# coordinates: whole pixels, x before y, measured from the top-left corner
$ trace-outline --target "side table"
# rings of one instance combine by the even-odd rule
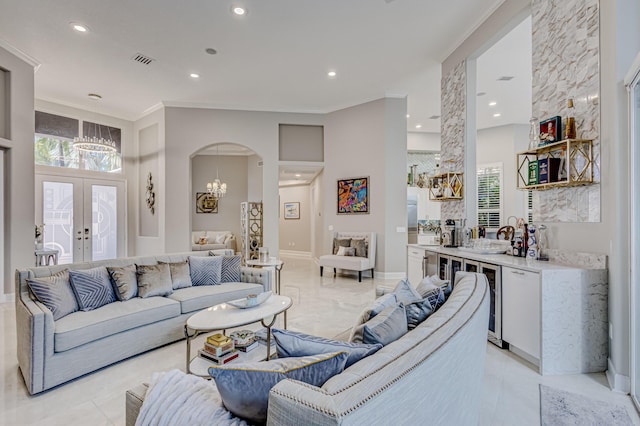
[[[39,250],[35,250],[35,266],[48,266],[52,263],[57,266],[58,262],[58,257],[59,251],[52,249],[43,249]]]
[[[251,260],[246,260],[246,265],[249,266],[264,268],[269,267],[274,267],[275,271],[275,277],[276,281],[275,286],[275,293],[280,295],[280,283],[281,285],[280,271],[282,270],[284,263],[281,259],[275,259],[264,262],[256,259]]]

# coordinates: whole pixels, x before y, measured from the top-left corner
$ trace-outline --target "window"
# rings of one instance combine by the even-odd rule
[[[478,211],[478,224],[485,227],[490,231],[497,231],[502,223],[501,217],[502,215],[502,163],[496,164],[479,165],[477,171]]]
[[[90,122],[82,122],[83,136],[99,136],[109,138],[116,143],[116,152],[102,153],[95,153],[76,150],[73,145],[74,138],[79,136],[80,120],[36,111],[35,120],[34,162],[39,165],[114,173],[121,173],[121,129]]]

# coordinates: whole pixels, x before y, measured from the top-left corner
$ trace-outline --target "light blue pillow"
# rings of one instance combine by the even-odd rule
[[[347,352],[348,356],[345,367],[346,368],[366,357],[376,352],[383,347],[380,343],[371,345],[359,343],[344,342],[282,329],[272,329],[272,334],[275,339],[276,343],[277,354],[279,358],[305,356],[340,351]]]
[[[53,275],[46,277],[27,279],[27,284],[38,301],[45,305],[52,313],[55,321],[71,313],[78,311],[79,307],[69,281],[69,271],[66,269]]]
[[[397,296],[397,301],[406,304],[417,302],[423,298],[410,283],[406,278],[398,282],[393,292]]]
[[[224,283],[227,282],[240,282],[240,277],[241,255],[235,256],[222,256],[221,273],[221,278],[220,282]]]
[[[444,303],[446,299],[444,290],[448,285],[448,281],[442,281],[436,278],[438,281],[433,280],[434,277],[425,277],[419,284],[416,288],[416,291],[420,294],[422,298],[429,298],[429,299],[434,310],[440,307]]]
[[[218,285],[221,281],[222,256],[209,256],[205,257],[195,256],[189,256],[190,275],[193,286],[210,285]]]
[[[85,311],[96,309],[109,303],[115,302],[117,299],[115,295],[107,269],[103,266],[84,270],[70,270],[69,275],[71,286],[76,297],[80,310]]]
[[[416,287],[416,291],[421,294],[423,294],[434,286],[441,288],[443,292],[442,296],[442,300],[441,304],[443,303],[452,291],[451,280],[442,280],[436,275],[431,275],[423,278],[421,282]]]
[[[399,303],[395,306],[392,306],[385,309],[379,314],[366,323],[355,328],[351,342],[357,343],[376,344],[378,343],[386,345],[398,339],[407,333],[408,329],[406,313],[403,303]]]
[[[405,308],[406,313],[408,330],[414,329],[430,315],[435,311],[431,304],[430,300],[426,298],[420,301],[406,305]]]
[[[209,374],[214,380],[224,405],[231,413],[252,423],[263,424],[267,421],[268,398],[270,389],[280,381],[288,378],[304,382],[320,388],[328,379],[343,372],[348,355],[345,351],[311,356],[292,358],[285,358],[261,362],[230,364],[222,366],[213,366],[209,368]]]

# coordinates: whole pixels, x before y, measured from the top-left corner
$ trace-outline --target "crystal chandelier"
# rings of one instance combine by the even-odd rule
[[[211,195],[217,198],[221,198],[226,194],[227,190],[227,184],[220,181],[219,176],[218,164],[219,156],[218,146],[216,146],[216,179],[212,182],[207,182],[207,192]]]
[[[73,147],[78,150],[86,152],[101,153],[112,153],[117,151],[116,144],[111,138],[109,127],[105,126],[108,132],[108,138],[102,137],[101,131],[103,126],[95,123],[91,123],[95,125],[93,136],[90,136],[88,130],[87,135],[80,137],[75,137],[73,143]]]

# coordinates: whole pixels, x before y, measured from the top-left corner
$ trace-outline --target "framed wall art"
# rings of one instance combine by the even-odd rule
[[[361,177],[359,178],[341,179],[337,181],[337,214],[369,214],[369,177]]]
[[[298,202],[285,202],[284,205],[284,219],[300,219],[300,203]]]
[[[562,140],[562,125],[560,116],[555,116],[540,122],[539,136],[540,138],[540,146],[542,146]]]
[[[212,195],[207,192],[196,192],[196,213],[218,213],[218,199]]]

